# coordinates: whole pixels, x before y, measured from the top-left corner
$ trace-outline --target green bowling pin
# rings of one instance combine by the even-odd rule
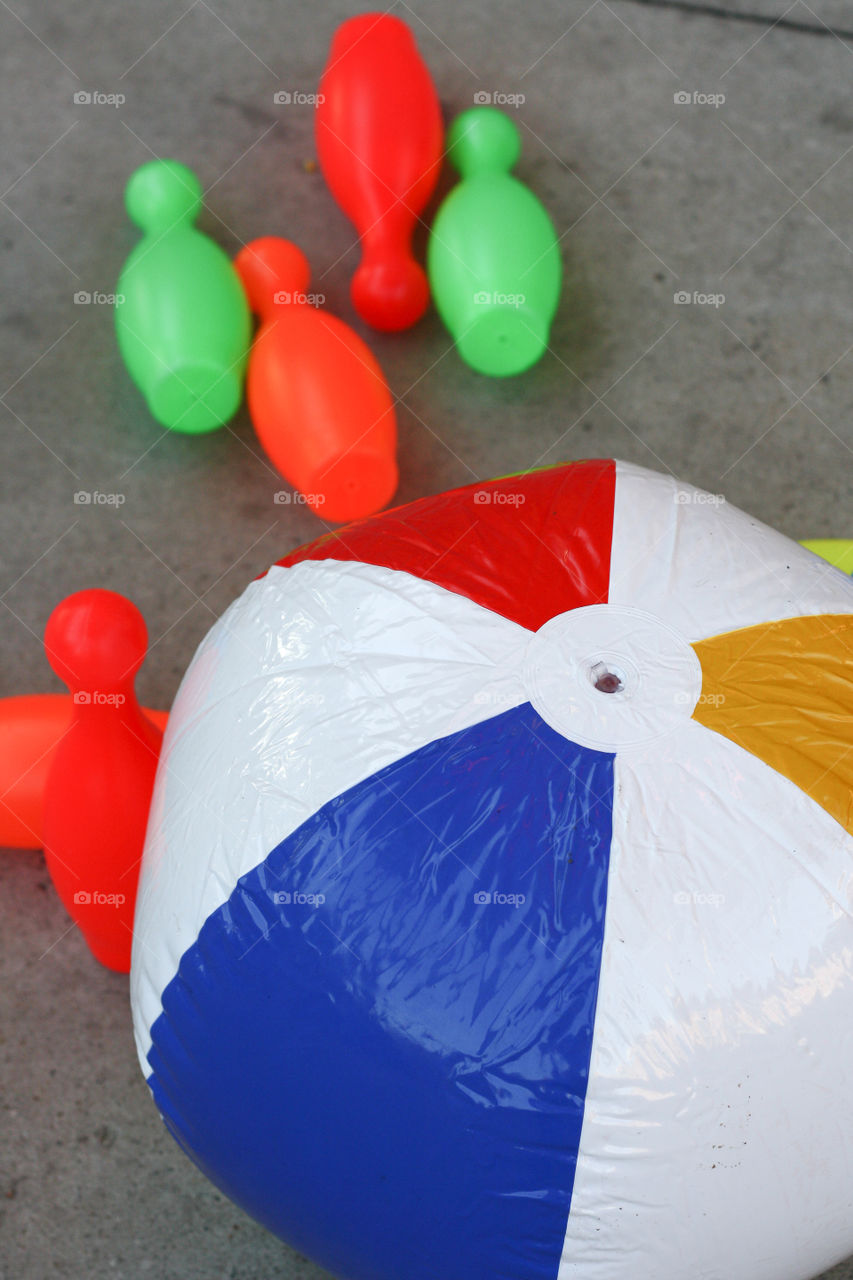
[[[129,257],[117,285],[116,317],[118,344],[129,373],[142,392],[156,421],[180,432],[197,433],[210,430],[226,422],[240,406],[251,332],[249,309],[240,281],[226,253],[193,225],[202,204],[202,188],[193,171],[173,160],[154,160],[140,167],[130,178],[124,195],[128,214],[145,235]]]
[[[562,266],[555,231],[547,212],[532,192],[509,173],[520,153],[519,131],[508,117],[492,107],[476,107],[462,113],[453,123],[447,137],[448,156],[463,178],[438,209],[428,244],[427,267],[434,302],[463,359],[477,371],[494,377],[518,374],[535,363],[544,352],[560,292]]]

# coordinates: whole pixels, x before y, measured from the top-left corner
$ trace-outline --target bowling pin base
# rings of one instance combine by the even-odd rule
[[[346,453],[326,470],[318,470],[303,492],[309,497],[309,505],[319,518],[332,523],[345,523],[374,514],[384,508],[394,495],[398,484],[398,472],[394,460],[385,456],[353,450]]]
[[[237,369],[223,371],[220,367],[199,363],[177,367],[167,372],[152,388],[148,402],[153,417],[161,424],[175,431],[192,434],[207,432],[221,426],[237,412],[242,398],[241,380]]]
[[[540,359],[546,348],[548,335],[536,317],[520,307],[500,307],[483,310],[482,315],[475,315],[473,321],[457,339],[457,350],[466,363],[480,373],[494,377],[512,376],[527,370]]]

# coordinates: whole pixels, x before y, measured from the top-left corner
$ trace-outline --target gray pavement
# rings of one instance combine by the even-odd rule
[[[853,17],[848,0],[673,5],[626,0],[478,4],[465,0],[394,6],[412,24],[450,117],[482,90],[525,94],[517,115],[525,144],[518,172],[545,201],[561,234],[567,282],[548,356],[528,375],[505,382],[484,380],[462,365],[434,314],[400,337],[365,333],[349,306],[348,284],[357,256],[352,232],[313,167],[311,108],[273,105],[276,89],[314,90],[334,26],[357,5],[165,0],[119,7],[95,0],[68,7],[16,0],[0,7],[2,307],[0,485],[0,695],[57,689],[39,642],[50,609],[67,592],[92,584],[122,590],[143,608],[153,645],[138,687],[148,705],[168,706],[193,651],[215,618],[256,573],[324,528],[306,509],[272,502],[282,483],[260,454],[244,409],[228,429],[199,440],[159,432],[119,362],[109,307],[74,303],[75,291],[110,292],[136,236],[123,215],[122,189],[129,172],[153,154],[176,156],[196,169],[209,192],[202,226],[230,252],[258,234],[284,234],[304,247],[328,306],[366,334],[399,400],[401,502],[475,479],[572,457],[613,455],[672,472],[741,506],[794,537],[853,536],[852,465]],[[162,1128],[135,1062],[125,980],[96,966],[58,903],[39,852],[7,852],[0,859],[0,1277],[197,1280],[313,1280],[322,1274],[233,1208],[189,1163]],[[79,490],[122,493],[122,508],[74,505]],[[74,102],[79,91],[125,95],[120,107]],[[853,1277],[850,1263],[829,1273],[837,1280]]]

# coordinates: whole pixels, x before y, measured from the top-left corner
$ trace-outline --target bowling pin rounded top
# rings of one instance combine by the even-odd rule
[[[152,160],[136,170],[128,182],[125,192],[125,203],[129,217],[145,233],[164,232],[182,223],[193,224],[201,209],[203,192],[198,178],[188,167],[174,160]]]
[[[163,425],[179,431],[193,433],[211,430],[227,421],[239,407],[250,339],[250,312],[234,268],[224,251],[193,225],[202,205],[202,187],[193,172],[175,160],[154,160],[145,164],[131,176],[124,195],[128,214],[146,235],[127,260],[117,286],[116,324],[119,347],[130,374],[146,398],[151,414]]]
[[[73,692],[108,691],[132,684],[145,658],[148,638],[145,620],[136,606],[122,595],[105,589],[89,589],[72,594],[59,603],[50,615],[44,637],[46,655],[53,670]]]
[[[307,259],[298,246],[282,238],[269,236],[258,239],[245,246],[234,262],[247,296],[251,310],[266,320],[280,313],[279,308],[284,305],[305,305],[305,292],[310,280],[310,269]]]
[[[493,108],[473,108],[458,115],[448,132],[447,139],[448,158],[464,179],[482,173],[508,173],[518,161],[521,149],[519,129],[508,116]]]
[[[428,70],[419,53],[412,32],[402,20],[389,14],[369,13],[348,19],[336,30],[320,85],[316,118],[316,141],[320,166],[335,199],[354,224],[361,238],[362,259],[350,285],[353,305],[363,321],[380,330],[393,331],[408,328],[424,313],[430,298],[425,273],[412,255],[411,240],[415,224],[438,180],[443,144],[443,125],[438,97]]]
[[[475,107],[461,114],[447,133],[450,159],[463,178],[450,193],[437,212],[429,241],[427,258],[429,278],[435,304],[463,359],[479,372],[493,376],[507,376],[520,373],[535,363],[545,351],[560,292],[562,269],[559,246],[551,219],[536,196],[509,172],[520,154],[519,129],[505,114],[491,107]]]

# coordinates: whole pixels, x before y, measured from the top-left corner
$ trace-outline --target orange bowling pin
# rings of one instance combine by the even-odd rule
[[[395,458],[396,424],[392,398],[379,365],[368,347],[343,321],[310,304],[306,295],[311,271],[300,248],[281,238],[266,237],[247,244],[234,261],[252,308],[260,317],[260,327],[250,357],[247,387],[249,412],[262,445],[279,472],[303,494],[309,506],[326,521],[345,522],[373,514],[389,502],[399,482]]]

